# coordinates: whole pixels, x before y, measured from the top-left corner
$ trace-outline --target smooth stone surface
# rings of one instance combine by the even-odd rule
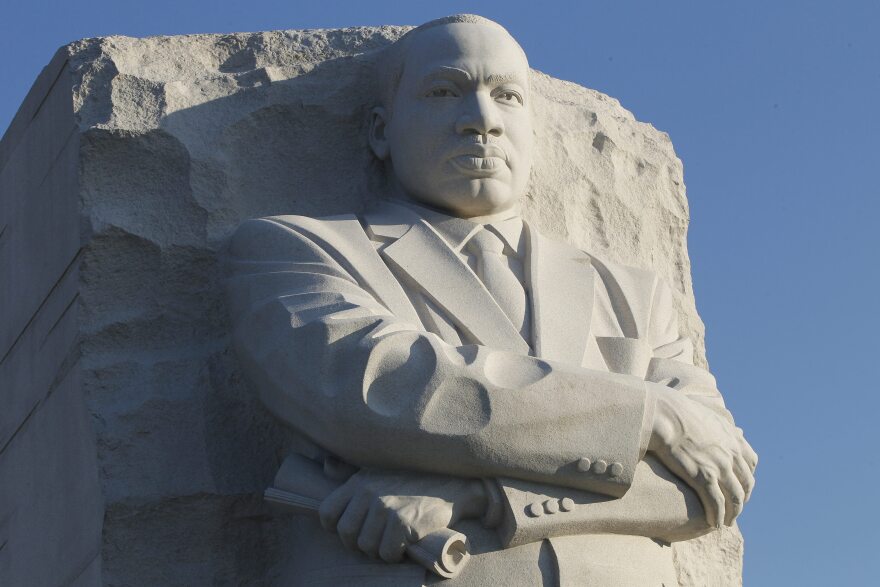
[[[76,194],[79,152],[72,102],[71,79],[62,51],[41,74],[0,144],[0,403],[0,582],[4,585],[99,585],[103,502],[100,494],[94,429],[84,401],[83,382],[78,344],[80,333],[78,318],[80,229]]]

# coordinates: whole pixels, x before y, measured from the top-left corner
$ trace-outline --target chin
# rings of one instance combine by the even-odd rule
[[[484,180],[471,180],[468,185],[452,192],[442,199],[442,206],[457,215],[462,217],[483,216],[503,211],[515,205],[519,198],[513,192],[508,185],[492,185],[499,183],[495,180]]]

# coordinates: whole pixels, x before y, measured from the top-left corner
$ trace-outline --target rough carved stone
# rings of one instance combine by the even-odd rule
[[[406,31],[397,27],[365,28],[168,37],[87,39],[63,48],[5,136],[0,151],[4,232],[0,242],[4,274],[34,284],[36,298],[43,298],[72,262],[78,272],[72,284],[80,357],[75,367],[97,437],[98,468],[106,513],[103,522],[103,580],[110,585],[261,584],[278,573],[287,538],[284,520],[275,519],[260,499],[288,448],[286,434],[258,404],[232,353],[218,252],[241,219],[282,214],[320,216],[358,209],[382,190],[381,174],[367,146],[368,100],[376,92],[368,55]],[[616,261],[655,271],[671,285],[682,331],[695,341],[698,364],[704,364],[703,327],[695,309],[686,244],[688,216],[681,165],[666,134],[638,121],[612,97],[533,71],[530,76],[536,102],[536,160],[524,208],[525,216],[545,234]],[[681,585],[739,585],[743,542],[735,527],[673,546]],[[30,158],[50,166],[62,150],[76,168],[77,183],[63,181],[50,191],[33,181],[21,188],[7,187],[15,157],[35,123],[56,101],[62,122],[50,125],[41,143],[62,146]],[[20,218],[63,203],[57,225],[73,231],[72,254],[44,267],[47,278],[20,268],[28,259],[10,254],[27,248]],[[36,308],[23,307],[3,316],[3,341],[14,340]],[[82,584],[98,584],[92,559],[84,558],[89,567]],[[15,429],[25,416],[4,416],[4,429]],[[36,437],[55,434],[44,424],[31,430]],[[3,291],[16,305],[25,290]],[[22,542],[12,533],[6,553]],[[46,584],[65,580],[60,569]]]

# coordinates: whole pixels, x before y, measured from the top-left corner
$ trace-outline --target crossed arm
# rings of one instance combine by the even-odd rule
[[[723,420],[716,411],[689,399],[686,394],[629,377],[552,363],[476,345],[453,347],[416,325],[402,322],[378,301],[364,282],[355,278],[329,244],[335,238],[319,221],[300,219],[301,225],[284,225],[271,221],[249,221],[241,226],[230,247],[234,274],[229,283],[236,342],[242,362],[268,408],[289,425],[344,460],[361,467],[441,474],[461,478],[494,477],[620,498],[643,477],[645,489],[659,477],[643,460],[646,443],[665,466],[694,485],[704,504],[723,502],[734,484],[705,479],[710,468],[738,478],[743,474],[730,463],[747,453],[737,438],[716,442],[719,456],[681,442],[682,429],[704,418]],[[616,475],[588,475],[576,466],[586,448],[622,466]],[[667,494],[685,505],[685,522],[695,519],[686,486],[666,479]],[[751,487],[745,480],[740,484],[744,497]],[[461,516],[472,515],[467,507],[458,509]],[[712,526],[717,524],[719,509],[716,505]],[[709,404],[721,400],[706,394]],[[698,441],[701,430],[692,431]]]

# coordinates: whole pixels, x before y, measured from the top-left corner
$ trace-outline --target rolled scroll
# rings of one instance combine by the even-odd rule
[[[325,476],[320,464],[300,455],[293,454],[287,457],[276,475],[273,486],[264,491],[264,499],[288,511],[316,515],[323,500],[340,485]],[[427,535],[418,542],[407,545],[406,554],[412,560],[442,578],[452,578],[458,575],[470,559],[466,535],[447,528],[443,528]]]

